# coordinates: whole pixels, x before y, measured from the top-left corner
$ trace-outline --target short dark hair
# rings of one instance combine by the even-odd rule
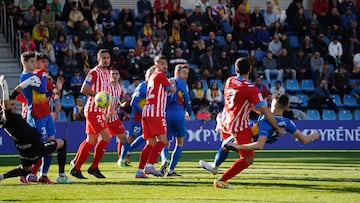
[[[110,54],[110,51],[107,49],[100,49],[97,54],[97,58],[99,58],[101,54],[106,53]]]
[[[47,59],[48,61],[49,57],[45,54],[40,52],[37,52],[36,55],[36,60],[38,61],[43,59]]]
[[[113,66],[112,65],[109,69],[111,72],[111,70],[115,70],[119,72],[120,72],[118,68]]]
[[[167,57],[164,55],[160,54],[156,56],[154,60],[156,62],[162,60],[166,60],[167,62]]]
[[[277,105],[280,105],[282,109],[283,108],[286,108],[288,106],[289,102],[289,97],[287,95],[283,94],[276,94],[272,97],[276,99],[277,103]]]
[[[26,62],[31,58],[35,58],[35,53],[33,52],[25,52],[21,54],[21,60]]]
[[[240,74],[241,75],[246,74],[250,72],[250,67],[251,69],[249,61],[246,58],[242,57],[240,58],[238,58],[235,63],[235,67],[236,73]]]

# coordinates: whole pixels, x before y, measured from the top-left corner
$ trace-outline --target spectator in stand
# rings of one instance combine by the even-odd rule
[[[352,0],[345,0],[341,1],[341,2],[339,6],[339,10],[342,15],[346,13],[348,8],[350,8],[352,13],[356,12],[355,11],[355,6]]]
[[[326,22],[325,25],[327,25],[327,30],[328,36],[332,36],[336,35],[338,36],[342,35],[342,22],[340,13],[339,13],[337,8],[332,8],[327,16]]]
[[[74,73],[70,80],[70,86],[73,93],[73,95],[75,98],[79,98],[78,97],[80,93],[81,87],[84,80],[83,75],[82,77],[80,70],[75,68]]]
[[[172,13],[171,14],[172,19],[178,19],[176,20],[185,19],[189,20],[188,18],[191,13],[185,13],[184,9],[183,7],[179,7],[181,8],[177,9],[177,11]],[[166,26],[165,23],[165,21],[163,21],[164,25],[164,27]]]
[[[230,10],[226,6],[225,0],[218,0],[218,3],[213,6],[212,9],[213,12],[219,20],[220,25],[222,25],[226,23],[230,26]]]
[[[190,15],[188,19],[189,23],[195,23],[199,25],[203,25],[204,23],[204,16],[202,12],[201,11],[201,7],[199,6],[195,6],[195,8],[191,15]]]
[[[298,80],[309,79],[311,78],[310,63],[309,59],[302,49],[300,49],[296,51],[296,52],[293,56],[292,63],[291,63],[294,70],[296,70],[296,75]]]
[[[139,72],[140,70],[140,75],[137,76],[140,76],[142,78],[144,78],[145,71],[150,67],[153,65],[154,65],[154,61],[152,57],[151,58],[150,53],[147,49],[144,51],[144,55],[138,60],[139,70],[140,68]]]
[[[49,4],[47,4],[44,10],[43,9],[40,16],[40,20],[45,22],[46,26],[50,28],[53,28],[55,23],[55,11],[54,13],[51,9],[51,5]]]
[[[210,120],[212,116],[209,110],[208,111],[208,107],[204,105],[202,105],[201,107],[200,105],[200,110],[198,111],[196,115],[196,119],[202,121],[204,123],[205,123]]]
[[[33,29],[32,30],[32,38],[34,39],[35,43],[37,46],[38,47],[41,42],[42,42],[44,37],[49,37],[49,31],[44,21],[40,21],[39,24],[35,25]]]
[[[215,55],[219,55],[222,50],[222,46],[219,40],[216,39],[216,36],[214,32],[212,31],[210,31],[208,35],[208,40],[205,40],[205,47],[212,47],[213,51]]]
[[[326,21],[326,16],[328,15],[329,11],[329,5],[328,0],[314,0],[312,8],[313,8],[313,14],[314,12],[317,16],[318,23],[319,23],[321,27],[323,26]]]
[[[55,43],[58,39],[60,35],[63,35],[66,39],[67,33],[64,27],[60,21],[56,21],[54,27],[49,29],[49,39],[54,45]]]
[[[206,92],[206,99],[209,103],[210,105],[209,109],[211,114],[214,115],[215,115],[221,111],[223,107],[224,103],[223,105],[222,95],[223,96],[221,91],[218,87],[218,86],[217,82],[212,82],[210,85],[209,89]]]
[[[303,40],[300,41],[303,41],[300,46],[303,51],[304,51],[305,55],[311,55],[314,51],[314,45],[312,41],[311,40],[309,35],[305,35],[307,36],[304,36]]]
[[[67,44],[63,35],[59,35],[59,36],[55,44],[55,52],[56,62],[59,66],[60,68],[63,64],[63,59],[67,52],[68,48],[68,44]]]
[[[274,36],[276,34],[280,36],[283,33],[285,33],[284,29],[281,24],[279,20],[278,20],[276,21],[275,21],[273,25],[269,30],[271,36]]]
[[[138,34],[138,38],[141,39],[144,45],[145,46],[146,46],[151,42],[152,38],[154,35],[154,30],[152,28],[151,23],[148,19],[144,24],[144,26],[139,29]]]
[[[136,17],[140,20],[143,20],[147,15],[153,12],[153,8],[150,1],[148,0],[138,0],[137,3],[138,16]]]
[[[221,79],[222,74],[221,72],[221,68],[219,62],[217,58],[213,53],[212,47],[208,47],[207,49],[206,47],[206,53],[201,56],[201,71],[202,79],[208,80],[209,78],[209,74],[211,74],[215,76],[215,78],[220,79]]]
[[[206,9],[209,5],[210,7],[210,4],[208,0],[199,0],[194,4],[195,8],[198,7],[200,8],[201,13],[205,13],[206,11]]]
[[[277,59],[277,61],[278,69],[282,71],[283,78],[282,79],[282,80],[295,79],[296,79],[296,70],[292,68],[292,61],[291,56],[288,55],[288,51],[284,48],[281,49],[281,53],[280,55]]]
[[[34,40],[31,37],[29,32],[25,32],[23,36],[23,39],[21,41],[21,51],[22,53],[27,52],[33,52],[37,50],[37,47]]]
[[[218,23],[219,25],[219,20],[215,14],[213,13],[211,5],[206,8],[206,12],[204,14],[204,21],[203,34],[206,35],[210,33],[208,32],[214,32],[219,30]]]
[[[356,98],[358,104],[360,104],[360,83],[358,82],[350,93],[352,95]]]
[[[52,65],[53,64],[56,62],[55,56],[55,52],[54,48],[52,44],[47,36],[44,36],[42,41],[39,46],[39,51],[43,53],[49,57],[49,61]]]
[[[114,47],[116,47],[116,45],[112,39],[112,35],[111,34],[107,34],[109,35],[106,35],[106,40],[104,42],[102,46],[102,50],[103,49],[113,50]]]
[[[181,25],[180,25],[179,21],[175,19],[172,23],[168,32],[168,36],[172,36],[178,47],[179,45],[182,48],[184,48],[182,42],[185,41],[185,31],[183,26]]]
[[[317,109],[319,110],[324,109],[323,105],[326,105],[325,109],[331,109],[336,110],[336,105],[330,95],[330,93],[328,89],[328,85],[327,80],[323,79],[315,90],[314,94],[310,97],[308,103],[309,109]]]
[[[75,121],[85,121],[84,108],[84,101],[80,98],[76,98],[76,105],[73,109],[72,114],[72,120]]]
[[[275,84],[276,85],[270,88],[270,93],[273,95],[277,94],[281,94],[281,95],[285,94],[285,90],[283,86],[282,88],[282,82],[280,81],[276,81]]]
[[[358,39],[360,38],[360,28],[358,26],[358,22],[356,21],[352,21],[349,28],[347,29],[345,29],[344,33],[344,37],[345,39],[343,40],[346,40],[350,38],[351,36],[355,36],[357,40]]]
[[[339,10],[340,6],[340,3],[342,3],[338,0],[329,0],[329,10],[331,10],[333,8],[338,8]]]
[[[124,36],[126,34],[130,35],[134,35],[136,34],[135,21],[135,17],[133,13],[130,10],[128,6],[125,6],[120,12],[116,23],[117,27],[117,32],[120,36]]]
[[[227,56],[229,56],[231,60],[231,61],[235,61],[237,57],[237,46],[236,42],[233,41],[233,35],[231,33],[227,33],[225,39],[225,44],[224,44],[222,49],[227,51]]]
[[[167,58],[168,59],[174,58],[175,56],[175,51],[177,47],[176,43],[175,42],[172,37],[173,36],[169,36],[167,39],[166,43],[164,44],[163,53]]]
[[[33,4],[35,5],[37,11],[41,12],[44,8],[45,10],[45,8],[47,4],[47,0],[33,0]]]
[[[260,8],[259,6],[255,6],[253,11],[250,15],[250,23],[251,27],[257,31],[260,30],[262,25],[265,24],[264,17],[260,12]]]
[[[156,12],[157,13],[164,12],[165,9],[169,9],[168,8],[169,1],[167,0],[154,0],[153,4],[154,2],[153,8]]]
[[[163,43],[159,40],[160,39],[154,36],[151,41],[147,48],[149,52],[151,57],[154,58],[158,55],[162,53],[163,49]]]
[[[72,49],[67,49],[67,55],[65,55],[63,60],[64,62],[63,68],[64,72],[64,76],[65,75],[67,79],[69,79],[73,76],[74,72],[78,67],[78,62],[74,53]]]
[[[92,6],[95,6],[99,8],[99,10],[108,10],[109,12],[110,13],[111,13],[113,8],[110,0],[94,0],[92,4]]]
[[[109,35],[107,34],[115,35],[115,24],[114,20],[111,15],[111,11],[107,8],[104,8],[100,10],[100,14],[98,18],[97,19],[97,24],[101,27],[99,28],[103,31],[104,35]]]
[[[360,51],[359,51],[360,49],[359,49],[354,52],[356,53],[353,57],[353,71],[352,71],[354,79],[355,78],[360,78]]]
[[[72,33],[72,34],[76,34],[78,31],[79,26],[80,28],[81,22],[85,19],[84,17],[77,6],[76,7],[76,3],[75,5],[73,5],[71,10],[69,14],[69,20],[67,21],[67,25],[70,29]]]
[[[321,69],[322,69],[324,62],[323,56],[322,58],[319,51],[315,51],[313,55],[310,60],[310,67],[312,79],[313,79],[315,83],[316,73]]]
[[[349,36],[351,37],[347,39],[349,40],[345,40],[343,47],[343,53],[342,58],[341,60],[343,64],[347,64],[348,65],[347,70],[348,72],[352,72],[352,65],[353,61],[352,60],[357,50],[360,50],[360,46],[359,42],[355,36]]]
[[[267,51],[266,53],[266,57],[263,58],[262,62],[262,66],[260,70],[261,72],[262,70],[265,74],[265,79],[266,77],[267,81],[271,81],[271,75],[276,75],[276,79],[280,81],[282,81],[283,78],[282,71],[277,69],[277,63],[275,59],[274,60],[273,55],[271,51]]]
[[[81,41],[83,47],[92,50],[96,50],[98,46],[96,42],[96,37],[94,29],[90,26],[89,21],[86,19],[84,19],[81,24],[80,28],[79,29],[79,38]]]
[[[168,0],[168,4],[167,8],[169,11],[169,12],[171,15],[175,13],[180,9],[181,9],[181,0]]]
[[[268,46],[270,41],[271,41],[269,30],[267,28],[265,24],[264,23],[261,27],[261,30],[258,30],[256,33],[256,38],[258,43],[258,47],[264,51],[268,50]]]
[[[327,45],[324,41],[324,36],[325,36],[323,32],[319,32],[316,36],[317,37],[313,38],[312,37],[310,34],[310,39],[313,39],[314,49],[319,51],[321,55],[322,56],[324,57],[328,55],[328,43]]]
[[[227,51],[225,50],[223,50],[220,55],[219,59],[218,59],[222,76],[221,78],[222,82],[226,81],[226,79],[232,75],[231,70],[232,63],[233,63],[229,56],[227,55]]]
[[[264,21],[267,27],[270,28],[272,27],[276,20],[277,21],[279,19],[277,14],[273,11],[273,7],[272,3],[267,3],[267,7],[265,13],[263,14],[264,18]]]
[[[318,86],[322,79],[327,81],[328,88],[329,86],[331,90],[335,89],[334,78],[334,74],[333,70],[330,69],[330,63],[327,61],[325,61],[321,69],[320,69],[316,72],[315,81],[315,85]]]
[[[352,13],[352,11],[351,7],[349,7],[346,9],[346,13],[341,16],[341,25],[342,25],[344,29],[349,29],[351,26],[351,22],[353,21],[357,21],[357,19],[356,15]]]
[[[292,55],[293,54],[293,50],[296,50],[292,48],[290,44],[290,38],[289,40],[288,36],[286,32],[282,33],[279,34],[280,40],[282,44],[282,48],[285,48],[287,50],[289,55]]]
[[[306,35],[309,35],[312,40],[313,38],[313,40],[317,38],[318,34],[322,33],[322,34],[325,32],[320,31],[320,27],[319,29],[317,20],[311,19],[309,23],[309,27],[308,25],[306,32],[305,31]]]
[[[83,15],[85,19],[91,19],[92,15],[91,14],[91,5],[90,0],[79,0],[78,2],[78,6],[80,11]]]
[[[71,39],[68,45],[68,48],[73,50],[73,51],[75,55],[75,56],[79,57],[81,55],[83,47],[83,43],[79,40],[79,36],[76,34],[74,34]]]
[[[178,64],[185,64],[189,62],[187,60],[185,56],[184,58],[183,52],[181,48],[177,47],[175,50],[175,56],[170,59],[169,62],[168,69],[168,73],[172,74],[173,72],[174,74],[175,66]]]
[[[135,92],[136,87],[140,84],[140,78],[138,77],[133,77],[132,79],[132,83],[126,88],[126,92],[131,95]]]
[[[268,50],[272,52],[274,57],[275,58],[276,58],[280,55],[282,48],[282,43],[279,38],[279,35],[278,34],[274,34],[273,37],[272,41],[270,42],[268,46]]]
[[[263,84],[262,79],[261,77],[255,77],[254,81],[254,85],[258,88],[260,93],[261,93],[263,98],[267,98],[269,94],[269,91],[267,86]]]
[[[29,10],[31,4],[30,0],[19,0],[18,5],[19,9],[21,14],[23,14],[27,11]]]
[[[98,17],[100,16],[100,12],[98,8],[99,7],[93,6],[92,5],[91,14],[91,19],[88,19],[89,21],[90,26],[94,28],[95,32],[98,28],[99,30],[101,29],[99,24],[97,22]]]
[[[251,72],[249,77],[251,78],[256,77],[260,77],[260,75],[263,76],[263,71],[259,70],[258,61],[256,57],[256,53],[255,50],[250,50],[249,56],[248,59],[250,65],[252,69],[252,72]]]
[[[62,17],[63,19],[61,20],[65,21],[68,21],[69,19],[69,15],[71,11],[73,6],[76,6],[76,1],[72,0],[66,0],[62,10]]]
[[[305,35],[307,28],[308,23],[306,18],[304,14],[304,8],[300,8],[295,12],[297,13],[293,15],[293,19],[289,22],[289,28],[298,34],[299,38],[303,38]],[[294,1],[298,1],[300,0],[296,0]],[[288,18],[289,20],[289,16],[288,14]]]
[[[163,27],[163,23],[160,19],[158,22],[157,20],[156,27],[154,27],[154,36],[159,39],[159,41],[163,44],[165,44],[167,39],[168,39],[168,37],[167,30]]]
[[[209,104],[206,99],[205,97],[205,93],[204,91],[202,82],[200,80],[196,80],[193,84],[193,88],[191,90],[190,94],[191,102],[194,113],[195,115],[198,112],[200,107],[203,106],[208,106]]]
[[[352,88],[349,82],[349,77],[350,79],[348,72],[347,72],[344,64],[340,64],[334,74],[334,87],[335,88],[331,89],[331,93],[335,94],[339,94],[342,99],[344,95],[345,94],[349,94]]]
[[[140,39],[138,39],[136,45],[134,49],[135,52],[134,53],[135,57],[138,58],[138,59],[144,55],[144,52],[146,48],[144,45],[142,40]]]
[[[144,79],[144,78],[140,76],[140,71],[138,63],[138,59],[135,57],[134,53],[134,49],[129,49],[128,53],[125,60],[125,67],[127,67],[129,71],[130,76],[133,77],[139,77],[140,79]]]
[[[94,68],[94,65],[93,60],[92,62],[90,55],[89,57],[88,51],[87,49],[83,49],[80,57],[77,59],[78,63],[78,67],[85,76],[89,71],[90,71],[93,66]]]
[[[335,61],[337,67],[341,62],[341,58],[343,54],[342,44],[339,41],[337,36],[334,36],[332,41],[330,42],[328,47],[329,55],[333,57]]]
[[[245,28],[248,28],[250,25],[250,17],[248,13],[247,14],[245,6],[241,4],[238,9],[234,17],[232,22],[233,24],[234,30],[240,28],[238,27],[240,22],[243,21],[245,24]]]
[[[244,41],[245,36],[247,33],[246,22],[241,20],[236,28],[233,29],[232,35],[236,44],[238,49],[246,49]]]
[[[290,25],[291,24],[294,22],[299,10],[302,9],[303,9],[303,4],[302,0],[292,0],[292,1],[289,5],[286,11],[287,19],[287,23],[288,21]]]

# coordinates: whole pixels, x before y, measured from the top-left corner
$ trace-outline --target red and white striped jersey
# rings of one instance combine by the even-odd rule
[[[111,106],[107,108],[106,113],[108,117],[108,122],[112,122],[118,119],[119,119],[117,112],[117,111],[119,107],[119,102],[123,100],[124,96],[124,91],[122,85],[119,83],[115,84],[110,84],[110,93],[112,96],[112,104]]]
[[[253,106],[259,107],[266,104],[265,103],[262,96],[257,87],[252,84],[246,80],[238,76],[233,76],[228,78],[224,89],[224,100],[225,98],[224,107],[221,123],[224,132],[230,134],[243,131],[247,128],[249,128],[248,120],[250,111]]]
[[[142,117],[165,117],[165,111],[167,96],[167,89],[171,84],[168,79],[165,73],[160,71],[155,71],[150,77],[148,81],[147,87],[146,100],[144,108],[143,107]]]
[[[97,92],[105,91],[109,92],[110,90],[110,74],[109,70],[106,69],[104,70],[97,66],[95,67],[89,71],[84,81],[83,85],[87,85],[90,86],[93,91],[99,93]],[[104,112],[105,110],[96,106],[94,101],[94,97],[89,96],[87,102],[85,106],[84,112]]]

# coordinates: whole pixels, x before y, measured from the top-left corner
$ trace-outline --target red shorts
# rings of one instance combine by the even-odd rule
[[[86,133],[89,134],[97,134],[108,127],[108,125],[105,117],[103,113],[97,112],[93,112],[89,113],[86,113],[85,118],[86,116]]]
[[[144,137],[144,139],[146,139],[154,138],[158,135],[167,134],[167,126],[166,119],[163,117],[143,117],[142,120],[142,125]]]
[[[227,133],[226,133],[222,131],[221,134],[221,135],[223,139],[224,140],[225,140],[232,135]]]
[[[236,140],[237,144],[245,144],[252,143],[253,141],[253,135],[251,129],[252,128],[248,128],[243,131],[237,133],[236,136]],[[238,152],[242,157],[247,156],[253,157],[254,155],[254,150],[239,150]]]
[[[111,135],[113,136],[121,134],[125,134],[125,129],[123,125],[123,124],[120,119],[117,119],[111,122],[108,122],[108,124],[109,130]]]

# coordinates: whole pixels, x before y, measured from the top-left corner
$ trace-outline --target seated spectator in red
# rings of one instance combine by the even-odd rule
[[[32,52],[37,50],[37,48],[33,39],[31,38],[30,33],[26,32],[25,32],[23,36],[23,39],[21,41],[21,50],[22,54],[24,52]]]
[[[204,106],[201,106],[199,111],[198,111],[196,115],[196,119],[201,121],[205,123],[211,119],[211,114],[206,106],[202,105]]]
[[[133,13],[130,10],[128,6],[125,6],[120,12],[116,23],[117,27],[117,32],[120,36],[124,36],[124,34],[135,35],[136,30],[135,23],[135,17]]]

